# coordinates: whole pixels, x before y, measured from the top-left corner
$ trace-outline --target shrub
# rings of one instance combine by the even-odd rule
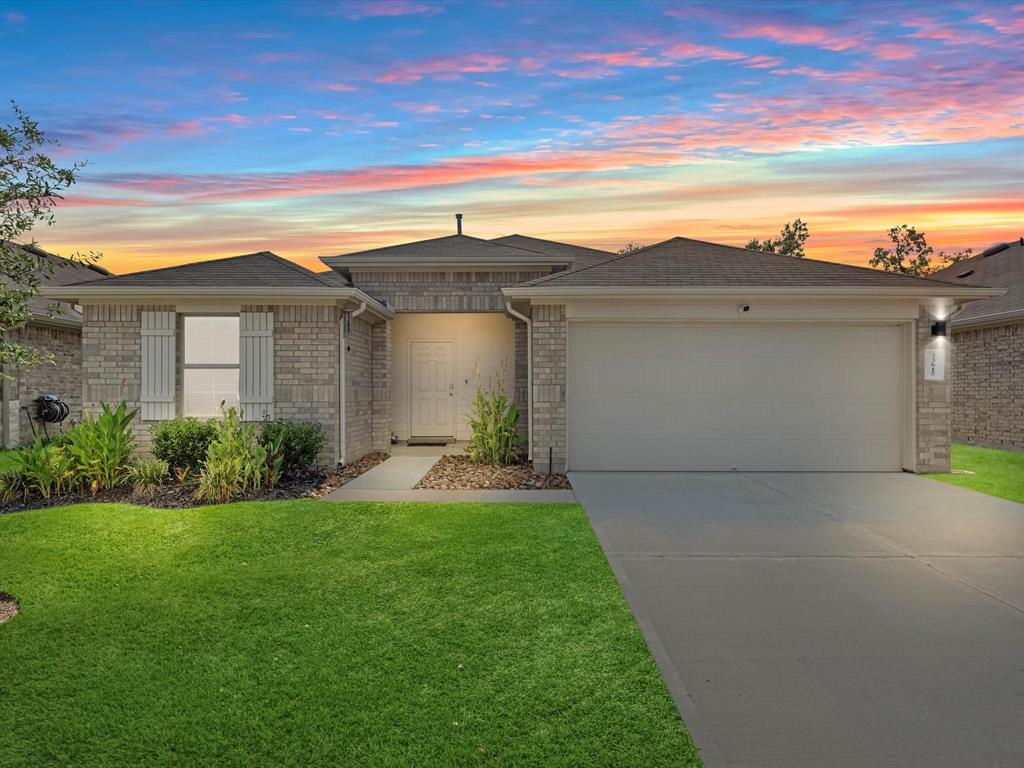
[[[283,452],[283,471],[293,473],[308,469],[315,465],[326,441],[322,426],[315,422],[302,422],[286,420],[263,421],[260,437],[260,442],[268,449],[280,439]]]
[[[139,460],[132,464],[129,470],[128,478],[132,485],[133,496],[142,499],[151,499],[159,488],[168,477],[169,471],[167,462],[159,460]]]
[[[508,399],[500,383],[504,380],[505,367],[503,362],[496,371],[497,385],[489,385],[486,390],[481,386],[478,364],[474,371],[477,387],[469,419],[472,435],[466,450],[474,463],[511,464],[518,462],[522,440],[517,430],[518,411],[516,404]]]
[[[258,442],[254,426],[241,423],[236,409],[230,408],[225,413],[223,419],[215,424],[216,434],[209,447],[196,493],[199,499],[207,501],[226,502],[248,490],[258,490],[267,479],[267,449]]]
[[[38,438],[33,445],[20,450],[18,455],[20,483],[23,495],[34,494],[47,499],[67,493],[81,484],[75,472],[72,458],[64,448],[55,447]]]
[[[20,467],[13,469],[9,469],[0,474],[0,503],[5,504],[10,504],[17,500],[26,498],[28,494],[24,475]]]
[[[205,460],[209,446],[216,433],[216,428],[213,422],[201,422],[193,417],[175,419],[159,423],[153,427],[153,455],[166,462],[174,470],[198,471]]]
[[[60,450],[68,455],[70,468],[78,482],[95,492],[116,487],[126,482],[132,462],[134,439],[131,423],[139,410],[128,411],[126,403],[122,402],[115,410],[105,403],[101,404],[102,412],[98,417],[83,420],[70,434],[70,442]]]

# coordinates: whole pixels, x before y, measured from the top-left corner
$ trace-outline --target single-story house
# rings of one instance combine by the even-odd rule
[[[937,325],[963,302],[996,295],[991,289],[753,251],[678,237],[623,256],[519,235],[489,240],[456,235],[322,258],[329,272],[314,272],[267,252],[143,272],[47,292],[84,308],[83,361],[85,408],[123,399],[141,408],[143,426],[181,414],[215,416],[219,402],[239,403],[248,418],[287,417],[319,420],[329,437],[323,460],[348,463],[373,450],[388,450],[391,440],[467,438],[466,417],[479,369],[482,380],[500,383],[520,404],[530,457],[539,470],[949,470],[950,431],[949,344]]]
[[[67,302],[56,302],[38,295],[29,300],[30,321],[23,327],[10,332],[8,340],[28,346],[45,355],[51,355],[55,362],[26,367],[12,367],[6,372],[11,378],[0,385],[0,447],[9,448],[31,443],[36,435],[50,435],[81,418],[81,338],[82,316],[80,307]],[[18,248],[39,259],[43,282],[50,286],[96,281],[109,277],[110,273],[102,267],[60,257],[36,246],[7,243],[8,247]],[[44,424],[38,417],[38,398],[44,395],[55,395],[68,405],[69,412],[64,424]]]
[[[986,285],[1005,289],[1005,294],[972,302],[952,317],[950,324],[953,342],[957,350],[957,365],[952,371],[953,404],[952,435],[954,441],[994,447],[1024,449],[1024,237],[1016,241],[992,246],[974,257],[958,262],[935,274],[936,278],[965,285]]]

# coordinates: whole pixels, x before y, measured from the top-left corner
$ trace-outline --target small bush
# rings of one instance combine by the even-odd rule
[[[263,421],[260,437],[260,443],[269,449],[279,441],[283,450],[283,472],[292,474],[311,468],[317,463],[318,457],[327,442],[321,424],[314,422],[302,422],[287,420]]]
[[[159,460],[140,460],[131,465],[128,478],[132,485],[133,496],[142,499],[151,499],[170,474],[167,462]]]
[[[0,503],[5,505],[13,503],[18,500],[22,500],[26,498],[29,492],[26,486],[25,477],[20,467],[13,469],[8,469],[0,474]]]
[[[201,468],[206,457],[209,446],[216,433],[216,425],[212,422],[201,422],[192,417],[175,419],[159,423],[153,427],[153,455],[166,462],[173,470],[185,470],[191,473],[197,472]]]
[[[267,477],[267,449],[258,442],[255,426],[241,423],[236,409],[230,408],[225,413],[223,419],[215,424],[216,434],[209,447],[196,493],[198,498],[205,501],[226,502],[248,490],[255,490],[261,488]]]
[[[93,492],[115,488],[126,482],[131,465],[134,445],[134,435],[131,424],[139,410],[128,411],[126,403],[122,402],[115,410],[105,403],[101,404],[102,412],[98,417],[83,420],[70,434],[70,442],[60,450],[67,455],[69,470],[75,477],[75,481]]]
[[[515,402],[509,400],[500,383],[504,380],[505,368],[503,362],[496,371],[497,385],[491,385],[485,390],[481,384],[478,364],[474,371],[477,387],[469,419],[472,435],[466,450],[472,462],[504,465],[518,463],[522,439],[517,430],[518,411]]]
[[[20,450],[18,454],[20,485],[23,495],[38,495],[45,500],[71,491],[81,484],[74,468],[73,459],[64,448],[55,447],[38,438],[33,445]]]

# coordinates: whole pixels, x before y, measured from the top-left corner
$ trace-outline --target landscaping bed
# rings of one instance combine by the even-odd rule
[[[382,452],[372,452],[353,462],[347,464],[339,471],[332,472],[315,488],[309,491],[306,495],[312,498],[322,498],[338,488],[345,485],[389,458],[389,454]]]
[[[415,487],[419,489],[444,490],[571,490],[571,485],[566,475],[561,473],[543,474],[535,472],[532,465],[527,463],[504,465],[473,463],[468,456],[443,456]]]

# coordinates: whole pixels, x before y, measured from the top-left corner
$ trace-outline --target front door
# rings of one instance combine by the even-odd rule
[[[454,393],[454,353],[452,341],[412,341],[410,350],[411,416],[410,438],[439,437],[455,437],[454,425],[455,400]]]

